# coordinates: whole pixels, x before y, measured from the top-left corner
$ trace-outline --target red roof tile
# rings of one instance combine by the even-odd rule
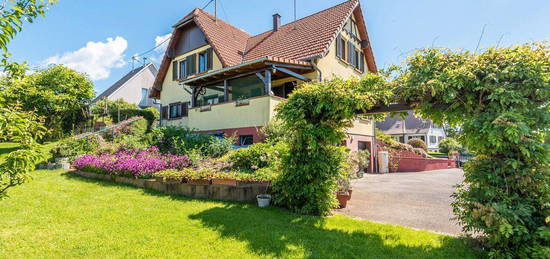
[[[252,60],[267,55],[290,59],[294,59],[299,60],[317,56],[323,56],[332,42],[355,8],[358,4],[358,0],[352,0],[343,3],[282,26],[276,31],[271,30],[250,38],[247,43],[244,61]]]

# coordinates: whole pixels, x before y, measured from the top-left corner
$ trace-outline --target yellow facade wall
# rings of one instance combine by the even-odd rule
[[[189,110],[188,125],[189,128],[203,131],[249,127],[267,126],[268,121],[274,117],[274,108],[281,100],[280,98],[271,96],[249,98],[249,105],[236,106],[235,102],[224,103],[211,105],[210,111],[201,111],[200,107],[193,108]]]

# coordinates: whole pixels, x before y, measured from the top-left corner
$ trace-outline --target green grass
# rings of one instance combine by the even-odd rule
[[[72,258],[76,257],[103,258],[269,258],[277,257],[286,258],[473,258],[479,255],[465,246],[462,240],[453,237],[409,229],[404,227],[372,223],[339,215],[328,218],[301,216],[276,208],[262,209],[250,204],[220,202],[165,195],[160,193],[104,181],[86,179],[58,170],[58,171],[34,171],[34,180],[10,190],[10,198],[0,201],[0,258]]]

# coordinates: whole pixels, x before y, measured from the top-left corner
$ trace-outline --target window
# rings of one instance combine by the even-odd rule
[[[437,137],[435,136],[429,136],[430,142],[430,144],[436,144],[437,142]]]
[[[337,39],[337,57],[342,58],[340,59],[346,60],[346,50],[347,42],[340,34],[339,37]]]
[[[239,144],[242,146],[248,146],[253,144],[253,135],[242,135],[240,136],[239,137]]]
[[[179,75],[178,79],[181,79],[187,77],[188,75],[187,67],[188,67],[186,58],[183,60],[179,61]]]
[[[168,119],[168,106],[162,106],[161,111],[162,120],[163,119]]]
[[[358,150],[370,150],[370,142],[362,141],[358,141]]]
[[[203,52],[199,53],[199,73],[205,72],[211,69],[212,69],[212,65],[213,61],[212,57],[212,50],[210,47],[209,49]]]
[[[140,106],[145,106],[147,105],[147,101],[149,92],[149,89],[145,88],[142,88],[142,92],[141,90],[142,95],[140,103]]]
[[[359,69],[363,74],[365,71],[364,66],[365,60],[363,52],[360,52],[360,56],[359,54],[360,58],[359,65]]]
[[[439,136],[438,138],[438,142],[441,142],[444,138],[445,137]]]
[[[168,115],[170,119],[185,117],[189,116],[188,115],[188,102],[183,103],[179,102],[180,103],[173,103],[169,105],[169,108]]]
[[[401,143],[405,143],[405,137],[404,136],[400,136],[399,138],[399,142]]]

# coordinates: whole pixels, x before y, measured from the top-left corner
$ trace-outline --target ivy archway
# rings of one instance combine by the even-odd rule
[[[335,204],[336,181],[345,152],[338,146],[357,111],[369,112],[377,105],[400,103],[410,105],[417,113],[440,124],[447,123],[462,127],[461,142],[477,156],[465,166],[465,180],[455,193],[454,211],[465,230],[479,232],[492,257],[545,257],[549,256],[550,224],[550,53],[548,44],[528,44],[509,48],[492,48],[482,53],[456,52],[438,49],[424,49],[413,55],[391,80],[379,75],[369,75],[365,78],[345,81],[339,80],[305,85],[296,90],[278,109],[278,115],[291,135],[289,140],[290,154],[282,159],[282,176],[273,186],[275,202],[299,213],[325,215]]]

